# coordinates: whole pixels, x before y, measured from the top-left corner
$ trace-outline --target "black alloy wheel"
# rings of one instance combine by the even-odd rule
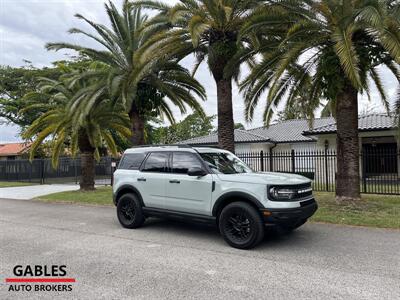
[[[117,216],[120,223],[123,227],[128,228],[135,228],[139,227],[144,223],[145,219],[140,202],[135,194],[125,194],[118,200],[117,209]]]
[[[219,217],[219,229],[226,242],[233,247],[241,249],[249,249],[254,247],[264,238],[264,224],[261,215],[254,207],[247,203],[243,202],[233,202],[225,207],[222,211]]]

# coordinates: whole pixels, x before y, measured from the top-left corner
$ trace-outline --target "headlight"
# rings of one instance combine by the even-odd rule
[[[268,194],[268,198],[273,201],[294,201],[298,199],[303,199],[306,197],[312,196],[312,191],[311,184],[301,184],[303,185],[281,186],[271,186],[267,187]]]
[[[273,200],[290,200],[294,198],[297,194],[297,190],[290,189],[284,188],[273,187],[269,189],[269,193]]]

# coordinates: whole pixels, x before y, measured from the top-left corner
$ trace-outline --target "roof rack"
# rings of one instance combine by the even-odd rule
[[[155,144],[151,145],[151,144],[149,145],[141,145],[130,147],[133,148],[137,148],[154,147],[170,147],[187,148],[193,148],[192,146],[185,144]]]

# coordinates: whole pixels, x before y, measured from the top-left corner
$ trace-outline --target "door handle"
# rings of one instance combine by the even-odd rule
[[[140,181],[145,182],[146,180],[146,178],[145,178],[141,177],[143,178],[138,178],[137,181]]]
[[[171,180],[168,182],[173,183],[180,184],[180,181],[175,179]]]

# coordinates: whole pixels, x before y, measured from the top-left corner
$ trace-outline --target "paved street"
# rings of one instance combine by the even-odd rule
[[[23,200],[28,200],[45,195],[55,193],[67,191],[73,191],[79,189],[79,185],[73,184],[46,184],[42,185],[34,185],[30,186],[14,187],[0,188],[0,198],[9,198]]]
[[[283,236],[275,235],[267,237],[260,247],[250,251],[242,251],[228,247],[214,228],[187,225],[168,221],[152,220],[143,228],[136,230],[123,229],[118,223],[114,208],[43,203],[34,201],[0,200],[0,299],[104,299],[240,299],[244,298],[255,299],[398,299],[400,292],[400,231],[361,228],[319,224],[308,224],[293,234]],[[76,278],[72,292],[10,292],[4,278],[13,276],[12,269],[16,264],[67,265],[67,276]]]
[[[55,184],[47,184],[13,187],[0,188],[0,198],[8,199],[29,200],[42,196],[50,194],[62,192],[79,190],[79,184],[71,183]],[[95,179],[95,186],[103,186],[110,185],[110,179]]]

